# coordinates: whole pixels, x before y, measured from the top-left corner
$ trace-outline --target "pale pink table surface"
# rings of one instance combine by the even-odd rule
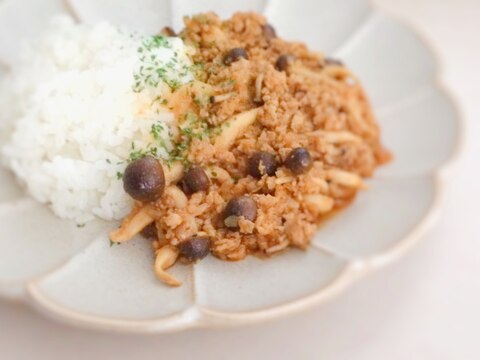
[[[196,330],[168,335],[133,336],[93,332],[77,329],[54,323],[21,305],[0,303],[0,360],[133,359],[137,360],[190,359],[200,360],[223,359],[356,359],[389,359],[466,360],[480,359],[480,0],[377,0],[376,3],[389,12],[405,18],[416,25],[435,45],[444,65],[444,81],[455,92],[463,107],[467,123],[466,149],[463,158],[455,168],[446,195],[443,214],[438,224],[418,247],[392,266],[359,282],[333,302],[297,316],[259,325],[224,330]]]

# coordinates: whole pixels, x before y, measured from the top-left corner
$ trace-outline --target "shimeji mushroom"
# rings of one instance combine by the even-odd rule
[[[166,245],[157,250],[154,266],[154,271],[158,279],[171,286],[180,286],[182,283],[170,274],[166,272],[167,269],[174,265],[179,255],[179,250],[175,247],[171,245]]]

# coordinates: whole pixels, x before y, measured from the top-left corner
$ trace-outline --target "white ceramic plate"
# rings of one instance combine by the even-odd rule
[[[363,192],[351,207],[325,225],[306,252],[292,250],[266,262],[253,257],[238,263],[226,263],[211,257],[193,266],[175,266],[171,272],[185,283],[181,288],[170,288],[157,281],[152,273],[152,254],[147,242],[139,239],[122,246],[109,247],[107,232],[116,225],[99,222],[80,229],[70,222],[58,220],[43,206],[25,196],[5,170],[0,170],[0,296],[20,299],[56,318],[84,326],[133,332],[164,332],[199,326],[233,325],[267,319],[301,310],[330,298],[361,275],[384,266],[418,240],[435,219],[442,190],[441,179],[446,163],[453,159],[459,145],[459,121],[457,112],[438,82],[438,66],[430,51],[409,28],[374,10],[361,0],[304,0],[300,1],[264,0],[222,1],[174,0],[45,0],[41,1],[5,0],[0,3],[0,60],[5,64],[14,62],[20,40],[38,33],[52,14],[60,12],[73,13],[80,21],[95,22],[103,19],[132,28],[155,32],[166,24],[179,29],[182,15],[212,9],[224,17],[236,10],[252,10],[265,13],[282,37],[305,41],[313,48],[342,59],[359,75],[370,96],[383,132],[384,143],[395,153],[395,161],[377,172],[368,191]]]

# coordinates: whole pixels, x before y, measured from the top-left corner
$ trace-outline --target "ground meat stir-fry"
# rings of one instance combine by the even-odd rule
[[[174,92],[168,104],[180,119],[178,162],[164,165],[166,186],[161,197],[149,202],[139,202],[130,216],[112,237],[122,242],[122,231],[132,235],[153,222],[158,233],[153,243],[159,258],[180,258],[186,261],[201,259],[209,252],[224,260],[240,260],[249,254],[272,255],[289,247],[306,248],[320,223],[332,212],[349,204],[364,184],[363,178],[371,176],[376,167],[389,159],[389,154],[380,144],[379,131],[366,96],[356,77],[339,61],[309,50],[303,44],[285,41],[278,37],[282,29],[275,30],[262,16],[251,13],[238,13],[224,22],[211,12],[185,19],[185,28],[178,36],[195,49],[196,81]],[[169,265],[163,260],[155,265],[158,276],[167,283],[178,285],[163,272]]]

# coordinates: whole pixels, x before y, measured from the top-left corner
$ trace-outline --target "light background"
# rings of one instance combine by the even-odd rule
[[[377,4],[388,12],[406,19],[415,25],[433,43],[444,65],[444,81],[457,96],[464,111],[467,125],[465,155],[452,172],[444,202],[444,211],[438,224],[418,247],[390,267],[359,282],[334,301],[303,314],[269,323],[233,329],[211,330],[194,330],[177,334],[140,336],[100,333],[77,329],[54,323],[21,305],[0,303],[0,360],[37,360],[114,359],[118,360],[207,359],[357,359],[395,359],[459,360],[480,359],[480,91],[480,0],[375,0]]]

